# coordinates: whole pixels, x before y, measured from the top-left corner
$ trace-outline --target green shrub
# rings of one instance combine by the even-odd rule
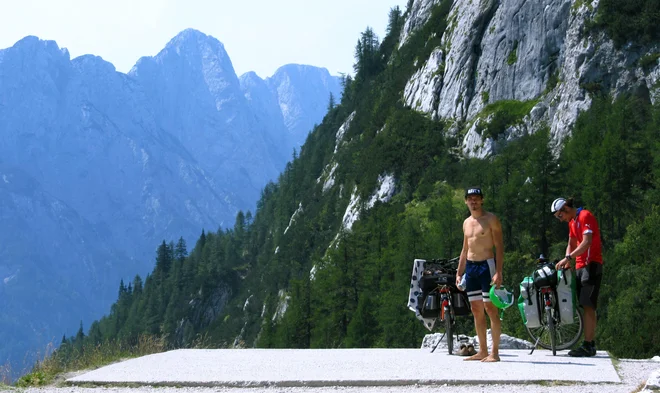
[[[514,100],[501,100],[486,106],[482,111],[479,117],[483,119],[487,118],[492,115],[492,117],[489,123],[477,128],[483,137],[489,137],[496,140],[502,134],[503,134],[508,126],[519,123],[525,115],[529,113],[539,100],[520,101]]]
[[[517,40],[514,42],[514,46],[507,59],[507,64],[509,65],[513,65],[517,60],[517,52],[518,42]]]
[[[653,66],[657,65],[660,54],[656,52],[642,57],[639,60],[639,66],[645,69],[649,68]]]
[[[633,42],[639,44],[650,44],[656,42],[660,37],[660,0],[600,0],[597,17],[594,25],[605,29],[617,46],[621,46],[629,42]]]
[[[593,95],[602,92],[602,85],[598,82],[587,82],[589,83],[584,83],[580,85],[580,87],[588,92]]]
[[[547,82],[546,86],[545,93],[547,93],[553,90],[557,85],[559,81],[559,69],[551,74],[550,75]]]

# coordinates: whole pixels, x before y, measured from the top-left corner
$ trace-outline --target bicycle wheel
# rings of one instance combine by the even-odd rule
[[[446,340],[447,344],[448,352],[451,355],[453,352],[453,331],[452,320],[450,308],[451,307],[445,306],[443,310],[444,311],[445,333]]]
[[[554,324],[552,320],[552,317],[545,308],[541,310],[540,322],[541,320],[541,326],[534,328],[530,328],[526,326],[526,330],[532,339],[532,343],[536,343],[543,348],[551,350],[553,347],[553,339],[551,336],[550,323],[552,323],[553,331],[555,331]]]
[[[567,324],[559,322],[554,325],[556,337],[556,350],[564,350],[572,347],[578,342],[583,332],[583,315],[581,309],[577,309],[574,315],[574,322],[571,324]],[[547,319],[544,314],[542,321],[544,325],[534,328],[525,327],[534,344],[538,339],[538,345],[546,349],[552,349],[550,333],[548,328]],[[541,312],[545,314],[545,310]]]
[[[554,318],[552,309],[546,308],[545,310],[546,322],[550,338],[550,346],[554,357],[556,355],[557,345],[556,347],[557,336],[555,326]]]
[[[577,309],[574,315],[574,320],[572,324],[558,323],[555,327],[557,338],[557,349],[562,350],[570,348],[578,342],[583,332],[583,315],[581,309]]]

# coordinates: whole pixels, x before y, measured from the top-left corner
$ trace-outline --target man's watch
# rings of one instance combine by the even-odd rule
[[[568,253],[565,257],[568,261],[572,261],[573,259],[571,255],[569,254]]]

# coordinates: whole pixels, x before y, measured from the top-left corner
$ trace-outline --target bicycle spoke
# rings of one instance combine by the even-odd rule
[[[581,312],[576,312],[575,320],[574,324],[564,325],[559,324],[555,326],[557,342],[556,340],[556,346],[558,350],[568,349],[578,342],[581,336],[583,329],[583,322]],[[531,341],[534,342],[538,341],[538,345],[547,349],[551,349],[551,339],[549,330],[546,323],[538,328],[527,328],[528,333],[532,339]]]
[[[581,321],[579,315],[576,314],[575,320],[573,324],[565,325],[561,325],[557,326],[558,340],[557,345],[558,349],[564,349],[568,348],[574,344],[578,341],[581,335],[582,331]]]

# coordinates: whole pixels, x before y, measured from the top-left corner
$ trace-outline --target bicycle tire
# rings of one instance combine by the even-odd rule
[[[545,315],[547,320],[546,323],[548,327],[550,338],[550,345],[552,352],[553,356],[556,356],[557,346],[556,341],[557,339],[554,319],[553,314],[551,309],[545,308]]]
[[[573,347],[580,339],[582,335],[584,327],[583,315],[581,309],[576,309],[574,316],[574,324],[566,324],[558,323],[555,327],[557,342],[557,350],[563,350]]]
[[[581,309],[577,309],[574,316],[574,324],[559,324],[554,327],[557,335],[557,350],[563,350],[571,348],[580,340],[584,327],[583,314]],[[543,326],[535,328],[530,328],[526,327],[527,332],[533,343],[539,338],[538,344],[543,348],[551,350],[549,333],[545,323]]]
[[[453,351],[453,330],[451,314],[450,307],[444,307],[445,334],[447,345],[449,355],[452,355]]]

